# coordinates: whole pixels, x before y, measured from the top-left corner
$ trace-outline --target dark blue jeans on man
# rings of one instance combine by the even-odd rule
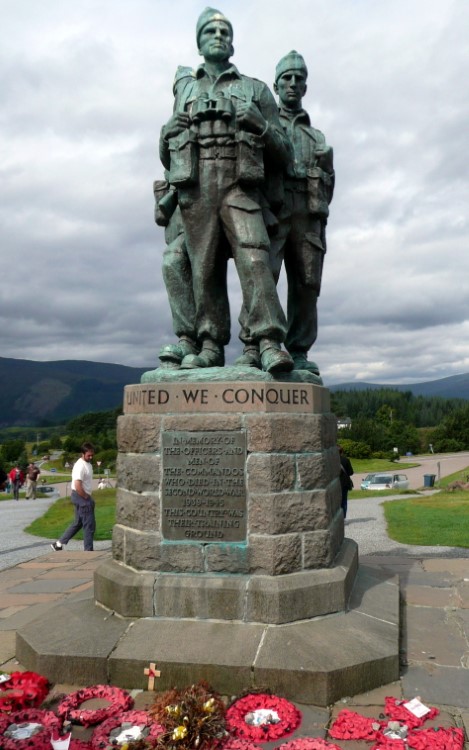
[[[83,498],[73,489],[71,495],[71,500],[74,506],[75,513],[75,517],[73,522],[62,535],[58,541],[64,545],[83,528],[84,540],[84,551],[93,551],[93,540],[96,527],[95,515],[94,511],[95,507],[95,501],[91,498],[87,500]]]

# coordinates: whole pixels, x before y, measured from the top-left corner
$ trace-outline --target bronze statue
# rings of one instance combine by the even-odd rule
[[[326,251],[326,224],[334,187],[333,153],[322,133],[311,125],[309,115],[302,107],[302,101],[307,88],[306,84],[308,71],[303,57],[294,50],[281,59],[276,67],[274,89],[279,97],[279,114],[281,123],[292,145],[293,157],[287,164],[284,175],[284,200],[277,214],[278,225],[271,239],[271,266],[277,283],[284,260],[288,286],[287,315],[288,328],[285,345],[294,362],[294,369],[307,370],[319,376],[319,369],[316,363],[307,360],[307,354],[317,338],[317,301],[320,291],[323,262]],[[244,309],[239,317],[242,326],[240,336],[245,344],[244,353],[235,363],[259,367],[259,353],[250,341]]]
[[[271,372],[292,370],[294,360],[280,347],[286,336],[286,320],[279,301],[269,259],[270,244],[263,216],[268,200],[265,196],[268,175],[274,175],[287,167],[290,157],[289,144],[280,123],[274,98],[265,83],[241,74],[228,60],[233,54],[231,22],[214,8],[206,8],[198,19],[196,31],[198,46],[205,62],[195,71],[192,79],[175,88],[174,114],[162,129],[160,140],[160,155],[171,186],[176,188],[184,235],[180,245],[190,261],[195,311],[195,328],[191,335],[184,336],[176,354],[182,368],[222,366],[224,362],[224,347],[230,339],[230,315],[226,280],[228,259],[232,254],[240,280],[249,341],[258,348],[262,369]]]

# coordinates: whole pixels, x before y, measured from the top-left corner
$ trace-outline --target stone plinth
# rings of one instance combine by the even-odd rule
[[[145,374],[142,384],[125,387],[124,414],[118,421],[118,486],[112,557],[95,572],[95,599],[56,607],[17,634],[17,657],[24,666],[46,675],[50,680],[83,684],[106,682],[130,688],[145,687],[144,668],[153,660],[161,671],[158,688],[182,687],[204,678],[218,691],[229,695],[265,687],[293,700],[325,706],[344,696],[363,692],[399,678],[399,583],[358,567],[357,544],[344,538],[335,417],[330,413],[329,392],[307,373],[293,373],[280,382],[257,370],[236,370],[237,381],[230,380],[230,367],[216,371],[190,373],[190,383],[184,371],[157,371]]]
[[[95,572],[96,601],[124,616],[220,619],[281,624],[345,610],[357,569],[356,546],[343,544],[343,518],[340,506],[339,460],[336,445],[336,419],[330,412],[328,391],[324,387],[304,382],[261,381],[196,383],[166,382],[127,386],[125,390],[125,410],[118,422],[118,479],[117,514],[113,537],[113,560]]]

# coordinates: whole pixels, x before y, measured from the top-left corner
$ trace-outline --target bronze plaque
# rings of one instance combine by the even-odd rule
[[[246,433],[242,431],[187,432],[183,431],[169,431],[163,433],[163,499],[162,530],[164,539],[207,542],[239,542],[246,540],[246,485],[245,481]]]

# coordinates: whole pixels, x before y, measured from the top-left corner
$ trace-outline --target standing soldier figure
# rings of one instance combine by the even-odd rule
[[[327,144],[322,132],[311,126],[309,115],[301,106],[307,87],[306,82],[308,73],[304,58],[294,50],[280,60],[276,68],[274,90],[280,101],[280,121],[293,146],[293,160],[287,167],[285,178],[285,200],[279,216],[279,229],[271,244],[271,261],[275,279],[279,277],[281,264],[284,259],[288,285],[287,319],[288,329],[285,345],[293,359],[295,369],[308,370],[319,376],[318,365],[307,360],[307,353],[317,339],[317,300],[320,292],[323,263],[326,247],[326,224],[334,189],[333,150]]]
[[[176,92],[174,114],[162,130],[160,141],[160,157],[169,174],[169,182],[177,188],[186,245],[192,271],[197,341],[201,347],[200,354],[186,354],[181,363],[182,368],[224,366],[224,347],[230,339],[230,315],[226,280],[229,252],[233,257],[240,281],[250,336],[258,348],[263,369],[270,372],[291,370],[293,366],[292,358],[280,348],[286,333],[286,320],[280,304],[269,260],[269,240],[262,214],[260,191],[265,181],[264,160],[269,168],[285,166],[289,158],[288,142],[280,124],[275,101],[266,84],[241,74],[229,61],[234,51],[232,44],[233,32],[231,23],[223,14],[212,8],[206,8],[198,19],[196,31],[198,48],[205,61],[195,72],[195,80]]]
[[[284,260],[288,284],[287,321],[288,328],[285,345],[293,360],[295,370],[306,370],[319,377],[318,364],[307,360],[307,353],[317,339],[317,301],[320,291],[323,262],[326,249],[326,239],[325,232],[329,210],[328,205],[332,199],[334,184],[333,153],[321,132],[311,126],[309,115],[301,106],[303,97],[306,92],[307,68],[302,56],[293,50],[279,61],[276,68],[274,90],[279,97],[279,115],[282,126],[292,145],[293,157],[286,167],[284,175],[284,201],[277,214],[278,224],[275,234],[271,238],[271,266],[277,283]],[[240,365],[259,366],[259,351],[249,343],[249,328],[243,308],[240,318],[241,326],[240,339],[245,342],[244,353],[235,363]]]

